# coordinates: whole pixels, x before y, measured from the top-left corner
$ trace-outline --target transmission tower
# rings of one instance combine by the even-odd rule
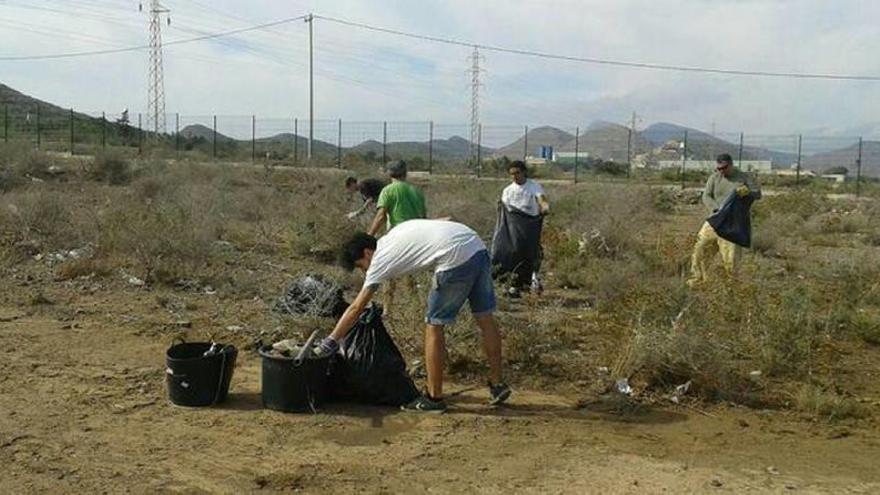
[[[161,29],[162,14],[170,14],[170,10],[162,6],[158,0],[150,0],[149,14],[150,18],[150,53],[148,77],[148,108],[146,126],[148,131],[153,132],[153,139],[157,139],[159,135],[166,132],[165,99]],[[167,22],[170,26],[170,16],[166,16]],[[138,6],[143,12],[143,3]]]
[[[471,66],[469,71],[471,76],[471,107],[470,130],[470,161],[475,167],[479,167],[480,153],[481,130],[480,125],[479,107],[480,89],[481,85],[480,81],[481,69],[480,65],[482,58],[476,45],[470,58]]]

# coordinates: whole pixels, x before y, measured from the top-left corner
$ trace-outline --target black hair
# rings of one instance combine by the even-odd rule
[[[729,165],[733,165],[733,161],[731,155],[727,153],[722,153],[716,156],[716,163],[725,163]]]
[[[339,248],[339,264],[347,271],[352,271],[355,267],[355,262],[363,257],[365,249],[375,250],[377,245],[377,239],[369,234],[362,232],[357,232]]]
[[[390,177],[396,179],[401,180],[405,180],[407,176],[407,170],[408,168],[406,162],[403,160],[396,160],[386,164],[386,169]]]
[[[525,163],[521,160],[517,160],[510,162],[507,166],[508,171],[512,168],[518,169],[524,173],[528,172],[527,171],[527,168]]]
[[[358,182],[356,178],[352,176],[350,176],[345,179],[345,185],[346,187],[350,187],[352,185],[357,183]]]

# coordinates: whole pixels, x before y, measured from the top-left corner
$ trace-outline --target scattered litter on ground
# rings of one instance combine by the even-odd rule
[[[628,396],[632,395],[632,389],[629,383],[627,378],[619,378],[615,384],[615,388],[617,392],[623,395]]]
[[[690,388],[692,382],[693,381],[689,380],[683,384],[676,386],[673,393],[670,397],[670,401],[678,405],[681,397],[687,394]]]
[[[297,277],[288,286],[276,302],[273,309],[278,312],[292,316],[339,317],[348,305],[343,298],[343,288],[338,283],[319,274],[308,273]]]

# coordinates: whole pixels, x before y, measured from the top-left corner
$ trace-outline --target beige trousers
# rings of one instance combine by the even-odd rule
[[[712,278],[710,265],[716,253],[720,253],[723,268],[728,276],[736,276],[741,256],[742,248],[734,243],[719,237],[708,222],[704,222],[698,234],[691,260],[691,276],[687,283],[692,285],[698,283],[705,282]]]

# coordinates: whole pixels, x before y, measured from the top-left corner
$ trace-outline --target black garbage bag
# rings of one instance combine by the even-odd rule
[[[713,228],[719,237],[746,248],[751,247],[751,220],[750,209],[754,201],[752,195],[740,197],[733,191],[725,200],[717,211],[706,220]]]
[[[340,317],[348,305],[343,298],[343,289],[341,285],[319,274],[310,273],[299,276],[291,282],[276,302],[274,308],[277,312],[294,316]]]
[[[492,241],[492,255],[493,277],[497,278],[509,274],[513,274],[513,284],[518,287],[527,287],[531,280],[532,274],[538,270],[541,257],[541,248],[540,244],[543,225],[543,217],[530,215],[515,208],[507,208],[503,203],[498,202],[496,225]]]
[[[330,371],[331,400],[378,405],[399,406],[412,401],[420,395],[418,390],[406,371],[406,365],[403,357],[386,330],[382,321],[380,308],[373,305],[362,313],[358,321],[345,338],[341,346],[342,354],[336,356]]]

